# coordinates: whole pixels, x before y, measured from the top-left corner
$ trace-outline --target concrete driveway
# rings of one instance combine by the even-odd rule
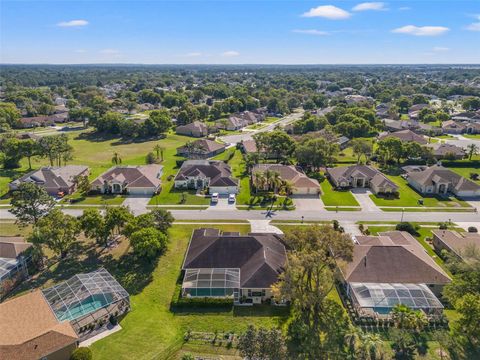
[[[324,210],[324,204],[323,202],[318,195],[293,195],[292,198],[294,204],[297,210],[316,210],[320,211]]]
[[[372,193],[369,189],[359,188],[352,188],[351,192],[357,201],[360,205],[362,209],[362,211],[379,211],[379,209],[373,201],[371,200],[370,196]]]
[[[228,200],[228,196],[226,196],[220,195],[217,203],[213,204],[214,203],[210,203],[210,206],[206,209],[208,210],[225,211],[229,211],[236,210],[236,208],[235,203],[229,203]]]
[[[269,224],[271,220],[247,220],[250,222],[251,228],[251,232],[254,233],[266,233],[283,234],[283,232],[278,228],[274,226]]]
[[[132,212],[136,215],[142,214],[147,212],[147,206],[151,198],[151,195],[128,195],[127,197],[121,205],[129,207]]]

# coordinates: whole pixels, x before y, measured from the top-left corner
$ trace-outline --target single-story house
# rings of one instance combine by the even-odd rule
[[[19,187],[21,183],[28,182],[33,183],[38,186],[44,188],[48,194],[55,196],[60,193],[67,194],[73,193],[76,189],[75,176],[88,176],[89,172],[89,168],[87,166],[77,165],[65,165],[67,166],[55,167],[43,167],[37,170],[32,171],[13,181],[9,185],[10,190],[15,190]]]
[[[462,259],[466,250],[475,247],[480,250],[480,233],[459,232],[450,230],[438,230],[432,230],[433,238],[433,244],[436,251],[439,255],[444,250],[445,250],[453,254],[459,258]]]
[[[77,348],[79,338],[69,321],[59,321],[40,290],[36,290],[21,296],[17,297],[0,304],[0,315],[2,332],[0,330],[0,359],[9,359],[36,360],[40,359],[55,360],[69,360],[71,353]]]
[[[206,124],[202,122],[198,121],[197,121],[192,122],[192,123],[176,127],[176,133],[180,135],[182,135],[194,137],[203,137],[208,135],[208,128]]]
[[[427,145],[427,147],[431,148],[433,156],[438,160],[445,159],[463,159],[466,154],[464,149],[455,145],[451,144],[443,143],[432,143]]]
[[[246,140],[242,140],[240,144],[242,151],[246,154],[250,154],[257,153],[259,152],[256,143],[256,141],[252,139],[248,139]]]
[[[192,142],[190,142],[181,147],[177,148],[177,155],[192,159],[204,159],[208,158],[213,157],[225,151],[226,145],[218,142],[206,139],[199,139]]]
[[[292,165],[270,164],[256,164],[252,170],[252,182],[257,174],[260,173],[265,173],[268,171],[278,173],[281,180],[289,182],[293,185],[292,194],[295,195],[316,195],[320,193],[320,185],[316,179],[310,178],[303,173],[300,168],[298,168]],[[262,190],[268,190],[267,188]]]
[[[466,124],[466,133],[469,134],[480,134],[480,122],[471,122]]]
[[[129,294],[105,269],[101,268],[90,273],[78,274],[67,280],[47,289],[34,291],[12,299],[0,304],[1,329],[0,334],[0,359],[11,359],[34,360],[42,359],[53,360],[68,360],[80,341],[90,337],[92,328],[99,333],[103,324],[108,323],[110,316],[122,317],[130,308]]]
[[[339,280],[344,284],[347,293],[357,311],[362,315],[387,315],[396,304],[401,303],[408,305],[416,309],[422,309],[428,314],[438,314],[444,308],[436,297],[440,295],[443,287],[451,281],[447,273],[432,259],[415,238],[408,233],[399,231],[380,232],[378,236],[356,236],[352,260],[343,265],[339,263],[338,272]],[[415,302],[415,292],[424,300],[429,298],[432,302]],[[409,290],[402,296],[397,296],[402,290]],[[380,298],[375,297],[380,294]]]
[[[422,145],[428,144],[427,143],[427,141],[424,136],[417,134],[414,132],[408,129],[404,130],[396,131],[395,132],[389,133],[383,133],[379,135],[378,139],[381,140],[392,137],[400,139],[403,142],[416,142]]]
[[[190,160],[184,162],[174,179],[174,187],[177,189],[207,189],[208,187],[210,193],[229,194],[234,194],[238,193],[239,187],[239,183],[238,179],[233,178],[230,166],[222,161],[204,160]]]
[[[247,126],[264,120],[265,115],[261,112],[243,111],[245,112],[241,112],[233,114],[226,119],[217,122],[217,127],[231,131],[240,129]]]
[[[22,128],[28,128],[41,127],[53,125],[55,122],[53,117],[51,116],[36,116],[34,117],[24,117],[19,120],[19,126]]]
[[[338,167],[332,168],[328,168],[326,174],[336,188],[370,188],[374,194],[385,193],[397,193],[399,188],[400,187],[378,170],[370,166],[364,165],[353,165],[351,166]]]
[[[208,228],[194,229],[182,267],[183,273],[182,296],[189,297],[222,297],[233,298],[235,304],[247,301],[257,304],[272,298],[271,286],[279,280],[279,275],[283,272],[286,261],[286,249],[278,234],[253,234],[242,235],[238,233],[221,233],[219,229]]]
[[[430,195],[443,195],[450,193],[460,197],[476,197],[480,196],[480,186],[474,182],[465,178],[458,174],[448,169],[438,165],[434,165],[422,171],[414,171],[406,173],[406,178],[409,184],[418,191],[423,194]]]
[[[454,121],[455,120],[449,120],[442,122],[441,126],[444,133],[449,134],[460,134],[465,132],[466,131],[466,127],[463,123]]]
[[[127,166],[114,166],[94,180],[91,184],[91,190],[106,194],[120,194],[125,193],[135,195],[151,195],[157,193],[161,187],[161,178],[163,170],[163,166],[155,164],[151,164],[149,165]]]
[[[25,253],[32,245],[31,243],[27,243],[23,237],[12,236],[2,237],[0,239],[0,300],[17,284],[28,276],[28,263],[30,256]]]

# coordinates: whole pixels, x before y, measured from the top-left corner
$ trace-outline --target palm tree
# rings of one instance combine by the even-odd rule
[[[283,181],[281,185],[280,190],[281,194],[288,197],[292,194],[295,189],[295,188],[292,182],[290,181]]]
[[[255,192],[257,193],[259,189],[264,189],[266,185],[267,181],[266,177],[264,172],[256,172],[254,175],[253,179],[255,188]]]
[[[281,187],[283,182],[278,172],[272,171],[271,180],[271,185],[273,192],[277,192],[277,190]]]
[[[158,144],[156,144],[154,148],[154,150],[156,153],[157,159],[160,158],[162,163],[164,159],[164,154],[165,148]]]
[[[469,159],[470,160],[472,160],[472,157],[478,153],[479,147],[475,144],[473,143],[467,146],[468,151]]]
[[[382,346],[383,342],[380,335],[371,333],[365,333],[361,332],[359,338],[359,344],[358,348],[357,353],[361,359],[368,360],[373,360],[383,358],[384,355]]]
[[[113,164],[117,165],[122,163],[122,160],[120,156],[117,152],[114,152],[114,154],[111,161],[112,161]]]
[[[247,154],[247,156],[245,158],[245,164],[247,172],[248,173],[250,173],[254,165],[258,164],[259,160],[259,156],[258,153],[250,153],[252,154]]]

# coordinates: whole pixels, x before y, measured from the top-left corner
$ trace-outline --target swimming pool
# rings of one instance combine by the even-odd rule
[[[57,316],[60,321],[67,320],[69,321],[74,320],[94,312],[106,306],[112,302],[112,294],[96,294],[86,298],[82,301],[72,305],[61,308],[56,311]]]

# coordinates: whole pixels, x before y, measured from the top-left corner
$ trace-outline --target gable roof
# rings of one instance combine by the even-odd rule
[[[411,141],[416,142],[420,144],[427,144],[427,140],[421,135],[419,135],[408,129],[404,129],[406,130],[394,131],[396,132],[381,134],[379,137],[380,140],[393,137],[400,139],[402,141],[407,141],[405,142]]]
[[[92,186],[100,186],[107,182],[117,181],[125,185],[123,186],[131,189],[132,188],[146,188],[151,187],[158,188],[161,183],[160,176],[163,166],[155,164],[149,164],[151,165],[133,166],[115,166],[110,169],[98,177],[92,182]]]
[[[226,148],[225,144],[218,143],[218,142],[206,139],[199,139],[194,141],[191,143],[195,146],[195,150],[194,153],[205,154],[207,154]],[[180,153],[188,153],[189,151],[187,146],[182,146],[178,148],[177,147],[177,152]]]
[[[434,165],[422,171],[408,172],[407,176],[412,179],[419,184],[425,186],[429,186],[442,181],[442,182],[451,183],[453,187],[456,191],[461,191],[476,190],[480,189],[480,185],[477,184],[448,169],[438,165]]]
[[[293,165],[269,164],[258,164],[253,167],[252,172],[254,177],[255,173],[268,171],[268,170],[272,171],[277,172],[282,180],[291,182],[295,188],[321,187],[320,186],[317,180],[310,178]]]
[[[286,263],[286,249],[277,234],[253,234],[241,235],[237,233],[222,233],[217,229],[203,229],[194,230],[184,262],[183,269],[202,268],[239,268],[241,277],[240,284],[243,288],[267,288],[276,282]]]
[[[184,125],[178,126],[176,128],[176,132],[182,134],[196,134],[200,135],[205,134],[208,132],[207,127],[207,125],[202,122],[198,121],[194,121],[194,122]]]
[[[190,177],[210,178],[210,186],[238,186],[238,179],[233,178],[230,166],[222,161],[206,160],[188,160],[183,163],[174,180],[178,181],[185,180]]]
[[[451,281],[449,277],[434,261],[411,235],[405,232],[394,231],[379,233],[379,236],[357,236],[353,254],[353,260],[348,263],[343,273],[346,282],[392,283],[435,284],[445,284]]]
[[[43,167],[37,170],[31,171],[18,179],[11,182],[12,185],[17,186],[24,182],[31,182],[46,188],[60,188],[71,187],[74,183],[75,176],[80,175],[89,169],[87,166],[77,165],[67,165],[60,167]]]
[[[433,143],[427,145],[432,149],[433,153],[433,155],[438,156],[445,156],[449,154],[453,154],[457,156],[465,156],[465,150],[462,148],[452,144],[442,143]]]
[[[11,359],[36,360],[74,343],[79,339],[69,322],[58,322],[53,312],[39,289],[29,293],[7,301],[0,305],[0,324],[2,324],[2,331],[0,331],[0,358],[5,359]],[[3,329],[9,329],[4,332]]]

